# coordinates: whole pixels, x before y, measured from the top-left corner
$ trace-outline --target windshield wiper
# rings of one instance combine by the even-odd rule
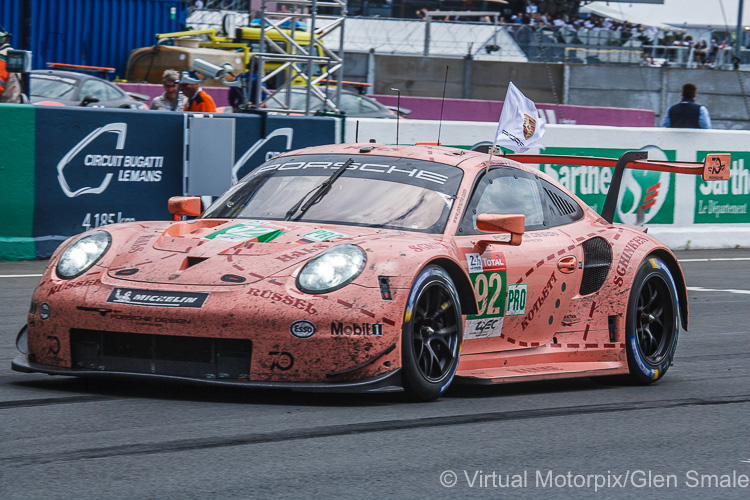
[[[340,169],[336,171],[325,181],[320,185],[312,196],[303,204],[309,193],[304,196],[287,212],[284,221],[292,220],[291,219],[299,209],[299,214],[296,218],[301,217],[311,206],[319,201],[327,192],[333,184],[346,170],[354,161],[351,157],[342,165]]]

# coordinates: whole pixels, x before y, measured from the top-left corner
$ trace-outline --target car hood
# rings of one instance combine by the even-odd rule
[[[301,263],[331,247],[343,243],[363,244],[377,239],[390,238],[405,233],[389,230],[297,222],[249,220],[199,219],[174,223],[161,232],[136,234],[120,246],[120,251],[113,259],[107,272],[109,277],[119,280],[177,285],[229,286],[256,282],[275,275],[288,275]]]

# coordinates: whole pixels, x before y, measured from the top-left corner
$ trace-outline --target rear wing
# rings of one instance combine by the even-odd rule
[[[615,169],[601,214],[602,218],[611,224],[613,221],[622,178],[626,168],[685,174],[701,175],[704,181],[729,180],[730,176],[731,154],[707,154],[703,163],[693,162],[647,161],[648,151],[627,151],[619,159],[564,155],[540,155],[510,154],[503,157],[523,163],[540,164],[551,164],[609,167]]]

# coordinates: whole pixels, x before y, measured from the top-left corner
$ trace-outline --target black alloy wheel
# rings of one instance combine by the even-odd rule
[[[666,265],[659,259],[651,257],[642,263],[636,275],[631,292],[626,325],[626,342],[631,381],[641,384],[648,384],[661,378],[666,373],[674,357],[679,329],[679,321],[677,297],[673,280]]]
[[[431,400],[436,399],[447,390],[457,369],[462,338],[462,321],[461,308],[456,289],[448,274],[441,268],[434,266],[427,266],[418,276],[409,298],[403,331],[402,357],[405,389],[413,396],[422,400]]]

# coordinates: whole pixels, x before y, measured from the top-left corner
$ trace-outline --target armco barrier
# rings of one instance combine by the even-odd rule
[[[185,128],[189,117],[214,120],[234,120],[234,137],[228,142],[205,136],[201,147],[211,147],[220,142],[234,144],[233,162],[217,173],[222,184],[227,187],[270,157],[286,150],[333,142],[338,136],[336,119],[320,117],[297,117],[219,114],[210,118],[187,114],[142,111],[0,105],[0,203],[0,260],[12,260],[48,257],[60,243],[68,237],[88,229],[124,221],[169,219],[167,203],[168,197],[182,194],[186,155]],[[215,170],[215,165],[206,164],[205,168]]]
[[[704,182],[698,176],[627,170],[623,180],[615,221],[638,224],[638,207],[644,207],[643,220],[649,231],[672,248],[703,248],[750,247],[750,131],[734,131],[592,126],[548,125],[542,143],[547,147],[542,152],[552,154],[571,154],[617,158],[625,150],[648,149],[650,159],[689,161],[703,161],[707,152],[732,153],[731,181]],[[437,142],[439,131],[442,144],[466,148],[484,141],[493,141],[497,123],[451,122],[401,120],[398,143]],[[592,207],[601,208],[609,186],[612,169],[596,167],[573,167],[543,164],[540,169],[559,180]],[[346,121],[345,141],[354,141],[358,123],[359,141],[396,142],[396,124],[391,120],[360,119]]]

